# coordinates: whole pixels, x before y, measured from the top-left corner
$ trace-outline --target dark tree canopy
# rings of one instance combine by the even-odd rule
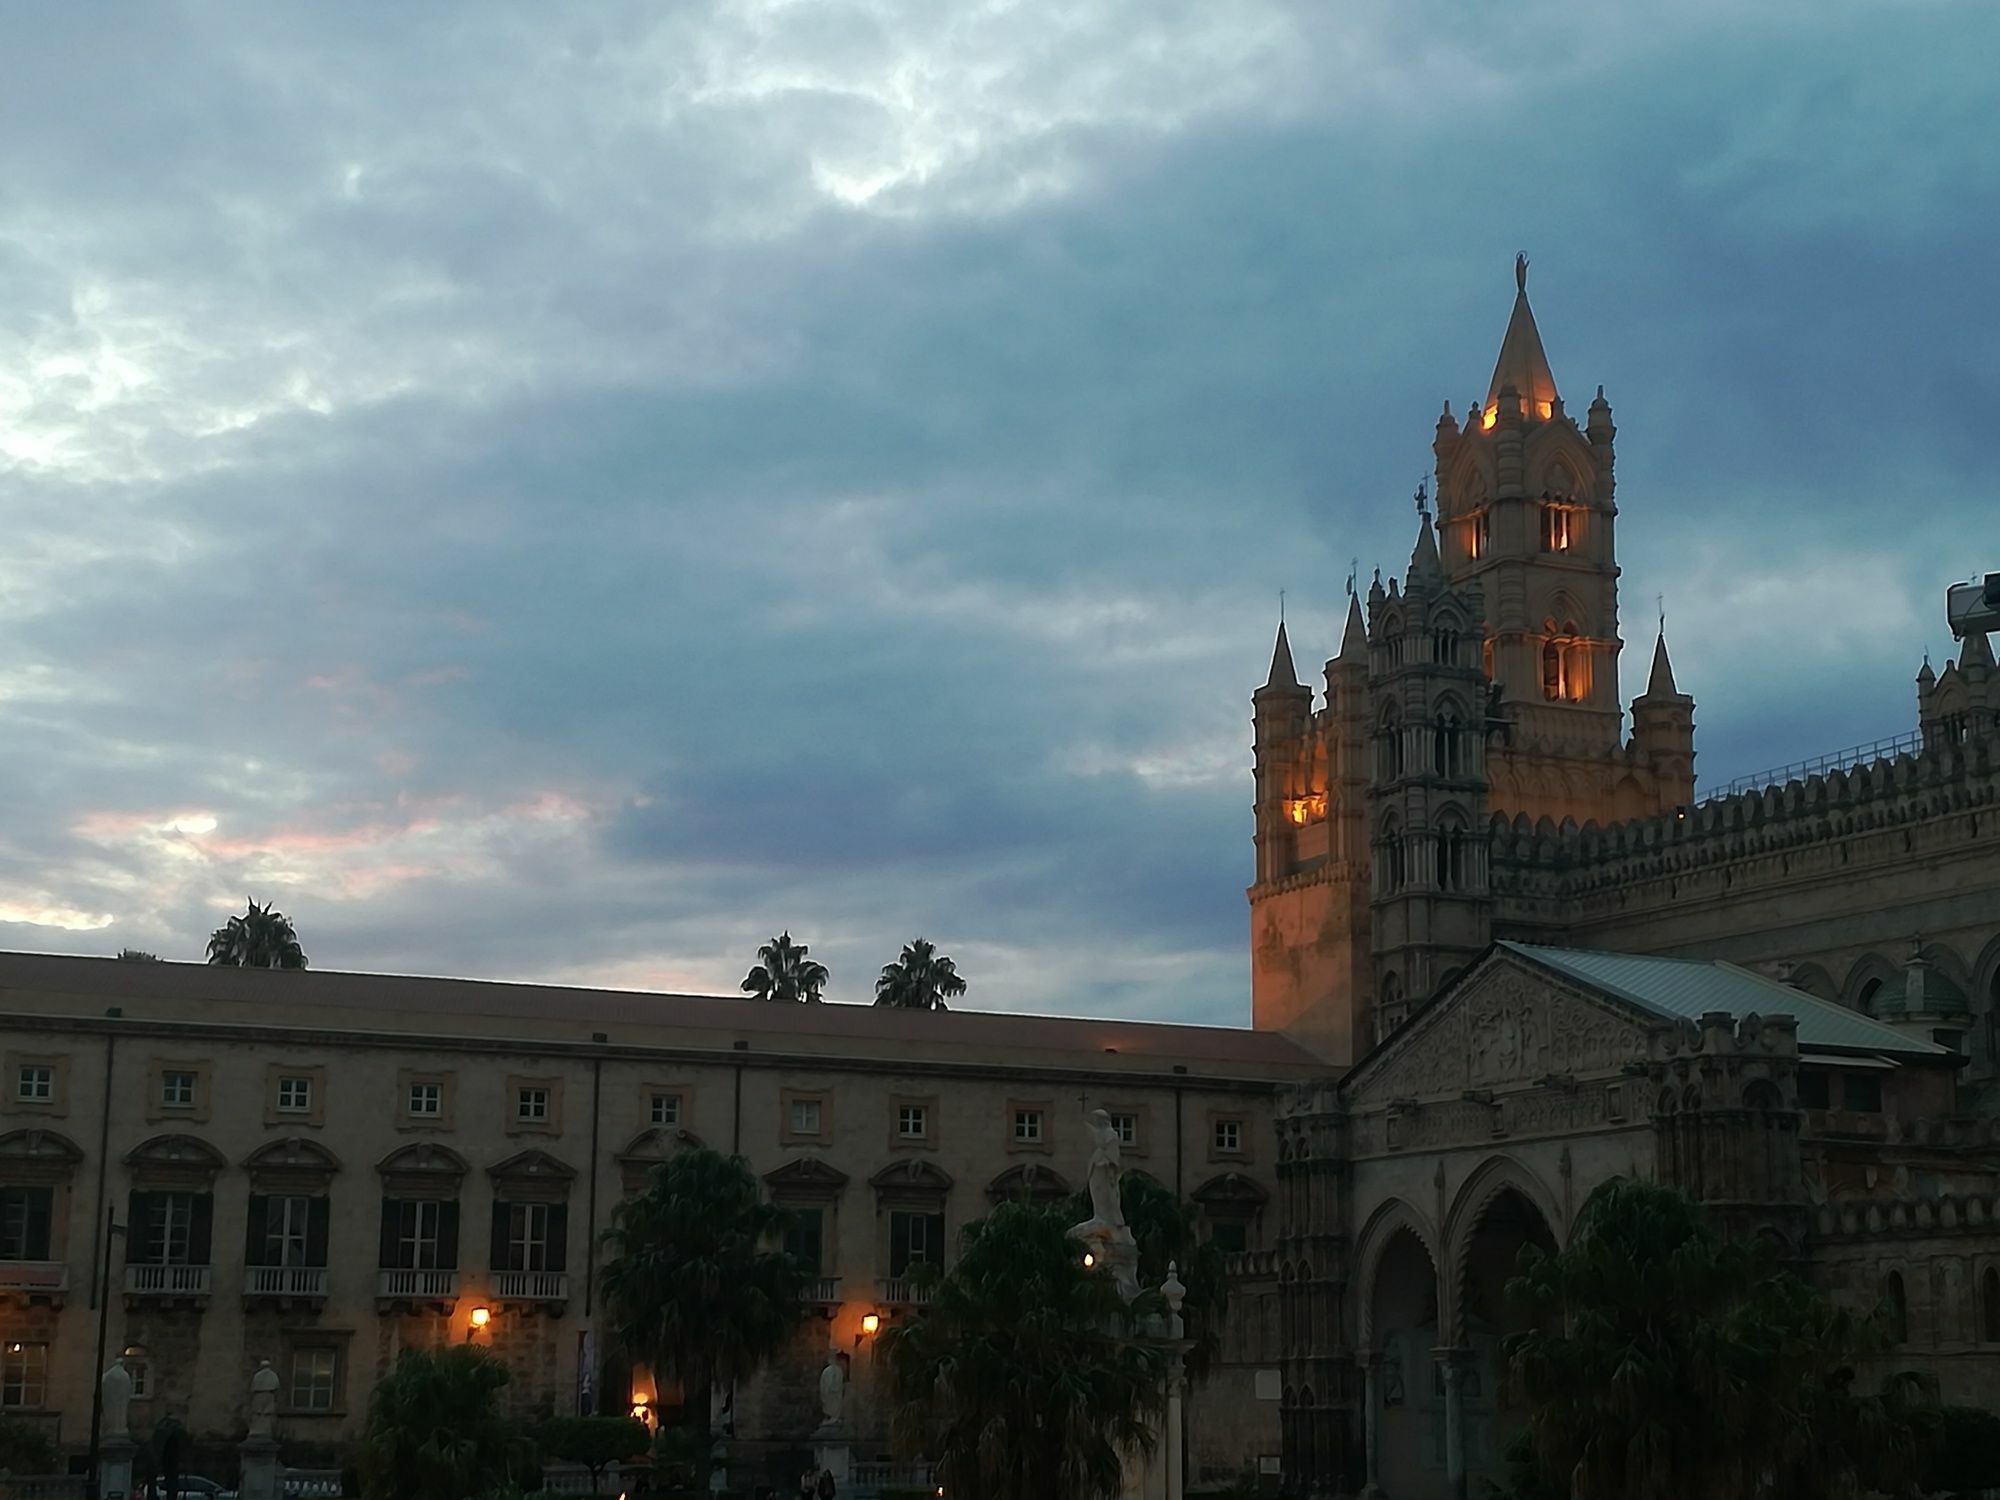
[[[307,968],[307,959],[301,948],[291,922],[270,905],[260,906],[250,900],[244,915],[232,917],[213,932],[208,942],[207,961],[211,964],[242,967],[300,969]]]
[[[947,1000],[963,996],[968,984],[958,973],[953,959],[939,953],[928,940],[919,937],[904,946],[897,961],[884,967],[877,981],[875,1005],[926,1010],[946,1010]]]
[[[751,968],[740,986],[744,992],[761,1001],[818,1003],[829,978],[827,967],[808,957],[808,946],[791,940],[788,929],[759,948],[759,963]]]
[[[506,1367],[483,1350],[467,1345],[449,1345],[434,1349],[403,1349],[391,1371],[371,1392],[358,1458],[365,1500],[457,1500],[490,1492],[520,1476],[533,1458],[532,1447],[500,1409],[499,1397],[510,1378]]]

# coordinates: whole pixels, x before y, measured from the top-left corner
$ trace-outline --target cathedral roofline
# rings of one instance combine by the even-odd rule
[[[1552,372],[1525,289],[1528,263],[1525,256],[1516,256],[1517,295],[1489,385],[1486,406],[1492,408],[1504,392],[1511,391],[1520,397],[1526,415],[1545,418],[1552,415],[1559,397]]]

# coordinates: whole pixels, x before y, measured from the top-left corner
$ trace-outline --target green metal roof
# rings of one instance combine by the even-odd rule
[[[1800,1049],[1949,1057],[1949,1050],[1925,1039],[1903,1034],[1866,1016],[1732,964],[1715,960],[1673,958],[1538,946],[1503,940],[1496,946],[1667,1018],[1697,1021],[1706,1012],[1728,1012],[1739,1020],[1749,1014],[1794,1016]]]

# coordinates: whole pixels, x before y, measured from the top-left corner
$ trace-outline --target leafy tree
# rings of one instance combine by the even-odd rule
[[[763,1200],[743,1159],[692,1149],[656,1166],[647,1192],[620,1202],[604,1238],[612,1253],[599,1279],[607,1321],[626,1349],[650,1365],[656,1381],[677,1380],[684,1394],[684,1412],[699,1436],[697,1489],[705,1489],[712,1441],[709,1423],[712,1387],[745,1378],[784,1346],[802,1314],[803,1271],[791,1255],[764,1247],[783,1233],[789,1216]]]
[[[1087,1269],[1067,1232],[1067,1209],[1009,1202],[965,1231],[960,1259],[936,1282],[930,1303],[910,1322],[885,1335],[900,1443],[930,1455],[943,1492],[992,1500],[1107,1500],[1119,1492],[1125,1452],[1151,1450],[1154,1417],[1163,1401],[1163,1358],[1158,1350],[1126,1338],[1151,1299],[1128,1309],[1105,1268]]]
[[[884,966],[876,984],[876,1006],[945,1011],[947,999],[963,996],[968,984],[958,973],[953,959],[939,953],[928,940],[919,937],[904,946],[897,962]]]
[[[207,961],[211,964],[245,967],[299,969],[307,968],[307,961],[290,920],[269,905],[261,906],[250,900],[245,915],[232,917],[213,932],[208,942]]]
[[[759,963],[751,968],[741,985],[742,990],[760,1000],[772,1001],[818,1003],[829,978],[827,967],[808,957],[808,945],[792,942],[788,929],[759,948]]]
[[[127,947],[121,949],[115,957],[122,961],[159,962],[158,954],[146,951]]]
[[[593,1496],[599,1493],[601,1473],[608,1465],[642,1456],[649,1451],[652,1435],[645,1423],[630,1417],[573,1417],[552,1419],[542,1425],[539,1443],[544,1455],[581,1464],[590,1472]]]
[[[1158,1287],[1172,1265],[1187,1290],[1182,1311],[1194,1345],[1186,1354],[1187,1373],[1197,1378],[1205,1373],[1219,1350],[1219,1326],[1227,1305],[1226,1257],[1222,1250],[1201,1234],[1199,1209],[1180,1200],[1168,1188],[1146,1176],[1127,1171],[1120,1180],[1121,1205],[1138,1249],[1138,1277],[1143,1286]],[[1071,1224],[1088,1219],[1092,1211],[1087,1193],[1074,1195],[1065,1211]]]
[[[1867,1328],[1775,1265],[1766,1247],[1720,1238],[1685,1194],[1644,1183],[1614,1183],[1592,1195],[1568,1247],[1553,1256],[1531,1248],[1508,1291],[1535,1316],[1537,1325],[1504,1341],[1510,1365],[1530,1408],[1524,1479],[1575,1500],[1674,1500],[1697,1494],[1717,1500],[1800,1500],[1851,1495],[1870,1488],[1904,1495],[1926,1446],[1925,1403],[1906,1380],[1893,1381],[1877,1396],[1855,1394],[1854,1359],[1871,1348]]]
[[[498,1395],[510,1380],[506,1367],[482,1350],[465,1344],[426,1350],[404,1349],[390,1372],[372,1391],[358,1455],[364,1500],[463,1500],[504,1485],[532,1460],[532,1447],[499,1408]]]

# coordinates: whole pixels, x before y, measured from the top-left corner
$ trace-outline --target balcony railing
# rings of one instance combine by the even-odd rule
[[[568,1300],[568,1273],[545,1271],[495,1271],[491,1281],[492,1293],[496,1300],[505,1301],[557,1302]]]
[[[840,1301],[840,1278],[836,1276],[814,1276],[806,1278],[804,1286],[804,1300],[810,1304],[826,1306],[837,1305]]]
[[[128,1264],[125,1271],[125,1289],[128,1294],[150,1296],[206,1296],[211,1290],[212,1268],[206,1265],[166,1264]]]
[[[66,1263],[39,1261],[0,1261],[0,1291],[39,1293],[60,1293],[68,1290],[68,1269]]]
[[[882,1299],[885,1303],[920,1306],[927,1305],[931,1299],[932,1288],[927,1284],[921,1284],[908,1277],[883,1278],[880,1283]]]
[[[323,1267],[274,1267],[253,1266],[245,1268],[244,1295],[258,1297],[325,1298],[328,1293],[330,1271]]]
[[[378,1271],[378,1298],[434,1300],[455,1298],[458,1294],[459,1272],[455,1269],[419,1269],[385,1268]]]

